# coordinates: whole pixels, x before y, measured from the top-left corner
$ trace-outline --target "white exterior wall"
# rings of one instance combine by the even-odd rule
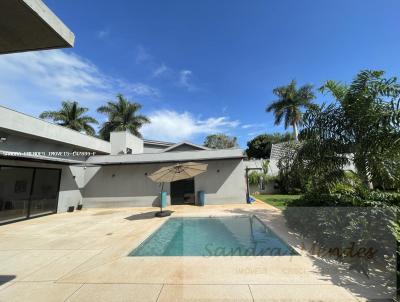
[[[196,195],[198,191],[205,191],[205,205],[214,204],[237,204],[246,202],[246,187],[243,160],[239,159],[231,159],[229,160],[223,160],[207,161],[208,165],[207,172],[200,175],[195,178],[195,187]]]
[[[85,172],[83,167],[64,166],[62,170],[61,177],[60,189],[58,205],[58,213],[66,212],[69,206],[73,206],[77,207],[78,204],[83,202],[82,192],[84,184],[84,178]]]
[[[143,140],[137,137],[126,131],[123,131],[119,132],[111,132],[110,136],[111,150],[111,155],[124,154],[126,154],[127,148],[129,148],[132,150],[132,154],[138,154],[143,153],[144,149],[144,147]]]
[[[159,164],[138,164],[136,165],[122,165],[95,167],[87,167],[85,175],[85,187],[83,191],[83,201],[84,207],[123,207],[146,206],[159,206],[159,195],[161,191],[161,186],[157,183],[155,183],[144,174],[151,174],[163,166]],[[167,191],[169,196],[169,184],[164,185],[164,191]]]
[[[24,160],[0,159],[0,165],[19,166],[43,168],[53,168],[61,170],[60,188],[58,202],[58,212],[65,212],[71,206],[76,206],[82,202],[87,207],[155,206],[159,206],[160,185],[150,180],[147,176],[159,169],[177,162],[197,161],[209,163],[208,172],[195,177],[195,193],[205,191],[205,204],[245,203],[246,190],[242,157],[242,150],[205,150],[193,151],[192,147],[183,146],[176,152],[159,152],[173,145],[171,143],[152,141],[144,141],[126,132],[112,133],[111,139],[115,144],[110,143],[15,111],[4,107],[0,106],[0,137],[4,137],[5,141],[0,144],[0,151],[25,152],[77,151],[79,150],[94,151],[99,154],[110,154],[112,148],[113,154],[126,152],[126,148],[132,148],[132,155],[101,155],[89,157],[86,162],[70,161],[80,164],[80,166],[70,166],[59,163],[46,163],[34,162],[35,158]],[[169,195],[170,191],[170,184],[165,184],[164,189]],[[71,158],[75,160],[84,160],[87,158]],[[84,168],[85,163],[90,167]]]
[[[87,167],[85,174],[85,187],[83,191],[83,201],[84,207],[123,207],[146,206],[159,206],[159,196],[161,189],[160,185],[150,180],[145,173],[150,174],[163,167],[172,163],[166,163],[164,164],[143,164],[121,165],[114,165],[99,167]],[[195,193],[200,190],[205,191],[205,204],[223,204],[244,203],[246,191],[243,169],[243,163],[241,159],[226,160],[206,161],[209,164],[207,172],[195,177]],[[164,189],[168,194],[168,204],[170,204],[170,184],[164,184]]]
[[[50,156],[50,152],[67,152],[71,153],[75,151],[80,151],[79,148],[59,143],[50,143],[32,138],[28,137],[24,137],[20,135],[10,134],[6,134],[0,130],[0,137],[6,138],[6,142],[0,143],[0,152],[38,152],[45,152],[46,156]],[[57,155],[52,157],[59,158],[68,158],[74,160],[85,160],[88,156],[61,156]],[[80,150],[84,152],[84,150]]]

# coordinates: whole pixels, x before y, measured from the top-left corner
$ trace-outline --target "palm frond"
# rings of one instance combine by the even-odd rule
[[[141,137],[139,130],[143,124],[151,123],[150,121],[146,116],[142,115],[137,115],[137,112],[142,108],[141,104],[135,102],[131,102],[126,99],[121,93],[116,96],[116,101],[112,102],[108,102],[107,105],[99,107],[97,110],[100,113],[106,114],[108,118],[108,122],[103,124],[100,130],[100,135],[105,139],[109,140],[111,130],[112,131],[122,131],[129,130],[133,134],[137,136]]]

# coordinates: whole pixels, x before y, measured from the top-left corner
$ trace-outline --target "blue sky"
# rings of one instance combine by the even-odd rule
[[[251,1],[221,0],[140,1],[124,0],[44,0],[48,5],[76,35],[76,43],[73,49],[6,55],[0,57],[0,104],[34,115],[49,109],[57,109],[61,100],[72,99],[91,109],[90,113],[101,122],[105,119],[96,113],[96,108],[120,92],[143,105],[143,113],[149,115],[154,123],[142,130],[146,138],[175,141],[188,140],[201,143],[207,134],[219,132],[237,136],[241,146],[257,134],[283,131],[283,126],[274,126],[272,114],[265,113],[265,107],[275,99],[271,89],[296,79],[299,84],[311,83],[318,87],[326,80],[331,79],[349,82],[360,69],[385,69],[388,76],[400,75],[400,1],[396,0],[300,0],[255,0]],[[319,95],[317,102],[330,100]]]

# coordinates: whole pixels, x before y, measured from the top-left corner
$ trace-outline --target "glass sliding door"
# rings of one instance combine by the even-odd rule
[[[0,223],[6,223],[15,220],[23,219],[40,215],[54,213],[57,211],[60,177],[60,170],[56,169],[47,169],[26,167],[0,166]]]
[[[7,222],[13,220],[26,218],[28,214],[30,196],[33,177],[34,169],[30,168],[8,167],[0,166],[0,222]]]
[[[29,212],[30,217],[46,214],[55,213],[57,210],[57,205],[59,189],[60,174],[60,170],[48,169],[36,169],[35,172]]]

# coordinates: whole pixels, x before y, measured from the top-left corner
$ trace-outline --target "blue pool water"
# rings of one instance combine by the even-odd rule
[[[233,217],[193,218],[171,218],[167,221],[139,246],[130,253],[129,256],[279,256],[298,255],[295,251],[268,228],[255,216],[237,216]]]

